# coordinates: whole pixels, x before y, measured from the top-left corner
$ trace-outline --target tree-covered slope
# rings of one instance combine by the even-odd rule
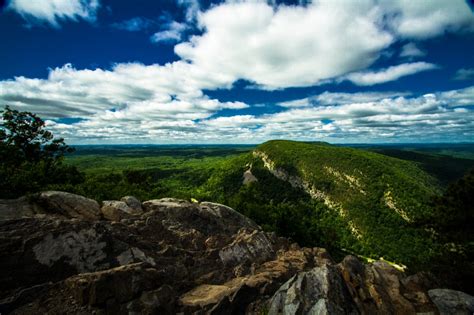
[[[226,204],[253,219],[265,229],[293,239],[302,245],[328,247],[333,255],[342,250],[376,259],[383,257],[387,260],[407,265],[414,270],[424,268],[442,253],[442,247],[436,240],[419,222],[431,213],[429,200],[438,190],[436,181],[412,163],[361,150],[342,148],[320,143],[313,144],[285,141],[270,141],[256,148],[253,153],[245,154],[228,159],[215,168],[208,180],[196,190],[194,196],[200,200],[210,200]],[[244,184],[243,174],[248,171],[258,180]]]
[[[340,205],[349,212],[348,205],[353,207],[362,202],[369,201],[390,213],[394,214],[394,220],[416,221],[418,217],[424,216],[429,209],[427,203],[431,196],[439,192],[438,184],[435,179],[422,170],[414,163],[359,149],[332,146],[325,144],[318,144],[277,140],[267,142],[257,147],[256,153],[262,153],[261,157],[271,163],[274,168],[284,170],[290,175],[299,177],[312,188],[324,195],[335,204]]]

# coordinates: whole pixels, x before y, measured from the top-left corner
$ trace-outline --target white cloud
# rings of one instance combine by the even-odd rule
[[[440,97],[444,100],[445,100],[448,105],[452,107],[463,106],[474,106],[474,86],[473,86],[462,89],[456,90],[439,93]]]
[[[377,101],[388,98],[399,97],[404,96],[408,96],[412,93],[406,92],[397,92],[393,91],[385,92],[358,92],[354,93],[334,92],[329,92],[327,91],[320,94],[301,99],[299,99],[278,103],[277,105],[290,108],[295,107],[306,107],[319,105],[323,106],[327,105],[355,103],[364,103]]]
[[[185,14],[186,22],[191,23],[195,22],[200,10],[200,4],[198,0],[177,0],[178,4],[183,7],[184,7],[186,11]]]
[[[209,74],[226,73],[234,81],[238,79],[248,80],[266,89],[277,89],[295,86],[310,86],[340,75],[367,67],[377,59],[380,51],[392,43],[393,37],[387,32],[378,27],[378,22],[382,18],[380,10],[368,1],[358,2],[321,1],[305,7],[289,6],[280,6],[276,8],[261,2],[250,2],[228,3],[214,7],[198,16],[199,26],[204,30],[204,35],[192,37],[190,41],[175,46],[175,52],[181,57]]]
[[[458,70],[457,70],[453,78],[455,80],[461,81],[468,80],[474,80],[474,68],[462,68]]]
[[[349,1],[318,1],[306,6],[272,6],[263,1],[229,1],[198,14],[198,24],[204,33],[176,46],[175,51],[181,58],[190,62],[197,67],[211,74],[224,72],[235,80],[242,79],[252,82],[258,87],[271,90],[297,86],[309,86],[324,83],[334,78],[366,68],[374,63],[383,51],[398,39],[411,38],[428,38],[438,36],[445,32],[474,29],[474,16],[465,2],[461,0],[446,1],[434,0],[428,4],[424,1],[383,1],[366,0],[357,2]],[[400,65],[384,75],[394,75],[410,73],[415,70],[428,69],[427,64]],[[401,53],[406,56],[420,56],[423,52],[413,45],[407,45]]]
[[[385,141],[401,142],[412,141],[450,141],[454,139],[468,141],[474,136],[474,111],[466,108],[469,104],[474,106],[474,86],[465,89],[434,93],[418,96],[412,96],[394,92],[390,94],[365,93],[334,93],[326,92],[314,97],[325,100],[325,104],[313,104],[307,107],[286,109],[281,112],[271,114],[249,115],[236,114],[224,117],[213,117],[212,113],[221,108],[240,104],[222,104],[215,100],[203,99],[196,99],[192,101],[173,100],[163,101],[137,102],[117,111],[102,110],[88,119],[72,124],[63,124],[48,120],[48,129],[74,143],[85,141],[89,143],[229,143],[255,143],[278,138],[305,140],[321,140],[333,142],[362,142]],[[352,95],[355,102],[348,102]]]
[[[385,141],[397,142],[418,141],[449,141],[453,139],[468,141],[474,136],[474,111],[465,108],[466,104],[474,105],[474,86],[466,89],[428,94],[419,97],[399,96],[395,93],[385,98],[380,95],[372,94],[354,93],[354,100],[373,99],[365,102],[346,102],[350,97],[351,93],[343,93],[343,97],[330,97],[334,100],[341,99],[343,104],[335,102],[330,105],[313,104],[307,107],[291,108],[275,114],[266,114],[258,116],[247,115],[243,116],[221,117],[204,121],[207,126],[212,126],[214,131],[229,134],[238,132],[250,133],[255,142],[278,138],[306,140],[322,140],[334,142],[362,142]],[[327,92],[320,95],[322,99],[326,99],[331,93]]]
[[[213,82],[209,82],[202,78],[184,63],[172,64],[165,66],[148,66],[135,63],[131,64],[119,64],[109,71],[99,69],[93,70],[76,70],[70,65],[51,70],[47,79],[30,79],[18,76],[15,80],[0,81],[0,100],[5,104],[9,104],[17,108],[35,112],[44,117],[78,117],[86,119],[106,121],[117,120],[133,120],[150,119],[163,120],[186,119],[201,119],[211,116],[214,112],[224,108],[231,109],[240,109],[249,106],[241,102],[220,102],[215,99],[211,99],[204,95],[201,90]]]
[[[421,57],[426,55],[426,52],[423,51],[419,48],[418,48],[416,44],[412,43],[408,43],[403,46],[401,51],[400,53],[400,57],[407,57],[412,58],[417,57]]]
[[[344,77],[357,85],[365,86],[379,84],[396,80],[404,76],[411,75],[419,72],[436,69],[438,68],[438,66],[430,63],[422,62],[417,62],[413,63],[407,63],[389,67],[375,72],[368,72],[370,71],[352,73]]]
[[[468,139],[473,136],[473,111],[467,107],[474,105],[474,87],[415,97],[406,92],[323,93],[302,99],[279,103],[281,112],[272,114],[244,115],[240,110],[249,106],[239,101],[224,102],[206,96],[203,91],[229,88],[241,78],[268,90],[309,86],[346,79],[360,85],[371,85],[395,80],[403,76],[437,68],[432,64],[424,62],[407,63],[372,72],[366,71],[392,43],[401,39],[437,36],[448,31],[465,30],[468,24],[465,14],[454,14],[462,5],[454,1],[451,9],[438,1],[432,1],[422,14],[408,2],[364,0],[359,2],[320,1],[304,6],[269,5],[262,1],[230,1],[201,12],[197,1],[181,1],[186,8],[186,24],[171,20],[155,36],[157,40],[181,40],[190,24],[196,22],[202,33],[174,47],[181,60],[163,65],[117,64],[110,70],[78,70],[69,65],[51,70],[47,79],[18,77],[0,82],[0,101],[19,109],[36,112],[47,119],[53,131],[73,142],[141,143],[198,142],[258,142],[274,138],[289,138],[305,140],[325,139],[333,141],[370,141],[390,137],[396,141],[413,137],[417,139]],[[43,20],[53,24],[67,18],[87,18],[77,14],[67,15],[53,14]],[[425,16],[436,15],[440,9],[447,10],[436,25],[425,21]],[[51,120],[61,117],[76,117],[84,119],[71,125]],[[227,117],[218,117],[222,109],[237,111],[226,111]],[[415,26],[411,32],[405,28],[410,23]]]
[[[161,27],[161,30],[157,32],[150,37],[151,41],[155,43],[175,43],[180,41],[183,39],[185,32],[193,28],[200,10],[200,5],[198,0],[177,0],[178,5],[184,8],[185,12],[185,22],[179,22],[173,19],[170,15],[166,14],[160,17],[164,22]]]
[[[390,23],[399,36],[406,38],[421,39],[425,39],[441,35],[446,32],[452,32],[462,30],[474,31],[474,16],[465,0],[432,0],[428,1],[398,0],[382,0],[381,3],[387,11],[393,15]]]
[[[170,21],[169,23],[165,24],[164,29],[158,32],[157,32],[151,36],[151,41],[156,43],[161,42],[177,42],[181,40],[183,32],[189,27],[184,23],[180,23],[175,21]]]
[[[99,0],[17,0],[11,0],[8,8],[15,11],[19,14],[29,23],[34,24],[44,22],[48,23],[54,27],[59,27],[59,21],[70,20],[76,21],[80,18],[92,22],[96,20],[96,12],[100,6]]]

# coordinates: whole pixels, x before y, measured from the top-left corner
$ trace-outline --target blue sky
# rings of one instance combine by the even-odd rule
[[[457,142],[474,140],[474,16],[472,2],[462,0],[432,0],[420,1],[398,0],[324,1],[244,1],[166,0],[159,1],[83,0],[6,0],[0,14],[0,104],[37,113],[47,121],[48,128],[71,144],[166,143],[257,143],[272,139],[319,140],[337,143],[402,142]]]

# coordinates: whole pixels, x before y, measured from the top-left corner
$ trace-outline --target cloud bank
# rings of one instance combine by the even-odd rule
[[[472,138],[472,110],[474,87],[416,97],[405,91],[345,93],[326,93],[266,106],[279,108],[276,113],[255,115],[239,112],[252,106],[239,101],[225,102],[206,96],[204,90],[229,89],[239,80],[246,80],[258,89],[279,90],[291,87],[305,87],[348,80],[356,85],[369,86],[397,80],[405,76],[436,69],[437,65],[423,61],[404,63],[383,69],[372,68],[380,56],[397,41],[420,41],[449,32],[468,32],[473,30],[474,19],[465,1],[430,1],[430,5],[422,6],[413,1],[320,1],[302,6],[271,5],[263,1],[229,1],[202,12],[197,1],[180,0],[185,9],[185,23],[173,21],[153,36],[156,42],[183,40],[183,31],[191,24],[201,32],[174,46],[175,52],[182,60],[162,65],[145,65],[137,63],[116,64],[112,69],[76,69],[70,65],[52,69],[46,79],[18,77],[0,82],[0,101],[18,109],[32,111],[48,118],[48,125],[62,136],[74,142],[156,143],[175,142],[258,142],[273,138],[318,139],[349,141],[419,138],[420,132],[428,139],[448,139],[455,134],[457,139]],[[65,19],[92,19],[99,4],[95,1],[72,1],[47,0],[51,5],[36,8],[32,1],[16,0],[11,3],[12,8],[26,17],[33,16],[54,25]],[[423,56],[412,48],[405,48],[405,56]],[[81,118],[74,124],[61,123],[60,118]],[[138,24],[130,23],[129,28],[142,28]]]

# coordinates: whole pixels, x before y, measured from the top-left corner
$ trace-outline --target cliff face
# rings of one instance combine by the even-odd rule
[[[387,314],[437,313],[456,308],[467,313],[474,311],[474,299],[466,294],[449,290],[431,290],[436,283],[423,274],[407,276],[382,261],[366,265],[350,255],[337,265],[323,248],[302,248],[288,240],[263,231],[252,221],[227,206],[207,202],[195,203],[173,199],[152,200],[141,203],[131,196],[118,201],[98,202],[79,196],[60,192],[45,192],[31,199],[0,201],[0,313],[25,314],[173,314],[177,313],[218,314]]]

